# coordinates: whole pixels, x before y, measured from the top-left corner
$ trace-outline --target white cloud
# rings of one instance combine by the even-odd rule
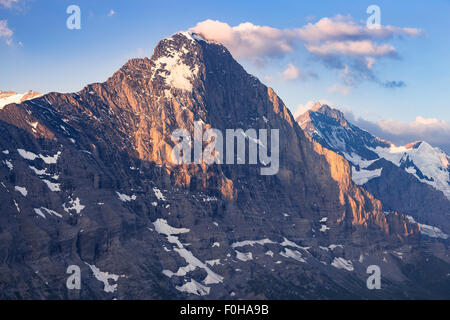
[[[335,107],[335,105],[329,101],[324,99],[323,99],[316,101],[311,101],[313,100],[308,101],[304,104],[299,104],[293,113],[294,119],[306,112],[316,105],[318,103],[322,105],[327,105],[331,107]]]
[[[368,40],[364,40],[362,41],[332,41],[323,43],[318,45],[314,44],[307,44],[306,47],[308,51],[314,54],[322,56],[341,54],[351,56],[358,56],[377,57],[393,55],[397,52],[394,46],[388,44],[378,45]],[[374,61],[373,57],[371,61]]]
[[[338,40],[347,37],[352,37],[354,38],[362,33],[361,27],[350,19],[339,15],[331,19],[327,17],[321,19],[315,23],[309,23],[305,26],[298,30],[300,37],[306,41],[311,43],[315,43],[323,41]]]
[[[208,19],[199,23],[194,27],[189,30],[191,31],[200,34],[206,39],[218,41],[226,46],[236,58],[261,58],[277,56],[282,56],[287,53],[293,51],[293,46],[295,42],[295,35],[288,30],[282,30],[266,26],[261,26],[255,25],[249,22],[242,23],[237,26],[232,27],[226,23],[220,21]]]
[[[249,22],[242,23],[236,26],[231,26],[227,23],[215,20],[207,20],[200,22],[194,27],[189,30],[201,34],[205,39],[217,41],[225,45],[236,58],[242,58],[260,62],[270,58],[283,57],[293,52],[303,45],[308,52],[328,67],[342,71],[346,68],[352,69],[343,78],[346,85],[355,85],[364,80],[374,81],[385,87],[391,88],[404,86],[403,81],[381,81],[374,73],[373,67],[378,59],[399,57],[395,46],[386,42],[390,39],[397,37],[415,37],[422,34],[421,29],[411,28],[404,28],[393,26],[382,26],[378,29],[368,29],[364,22],[357,23],[349,16],[337,15],[333,17],[325,17],[314,23],[309,23],[299,28],[281,29],[268,26],[255,25]],[[285,70],[287,79],[293,79],[297,73],[292,66],[289,70]]]
[[[377,136],[390,141],[398,145],[404,145],[419,140],[426,141],[432,145],[439,147],[448,153],[450,153],[450,123],[434,118],[426,118],[418,115],[415,120],[411,122],[404,122],[391,119],[374,122],[361,118],[356,119],[352,113],[347,111],[345,114],[348,119],[355,124]]]
[[[111,9],[108,14],[108,17],[110,17],[116,14],[115,10]]]
[[[13,31],[8,28],[7,24],[7,20],[0,20],[0,37],[12,37],[13,33]]]
[[[3,38],[8,45],[12,45],[12,40],[13,32],[8,26],[7,20],[0,20],[0,39]]]
[[[3,7],[11,8],[13,3],[17,3],[20,1],[18,0],[0,0],[0,5],[5,6]]]
[[[331,93],[338,93],[342,95],[347,96],[350,92],[351,88],[348,86],[347,86],[337,83],[328,88],[328,92]]]
[[[305,72],[301,70],[293,64],[289,63],[286,69],[282,72],[277,75],[282,79],[282,80],[287,81],[306,80],[312,78],[317,79],[318,77],[319,76],[315,73],[310,71]]]
[[[321,19],[315,23],[310,23],[298,30],[301,38],[310,43],[317,43],[327,41],[343,41],[347,40],[356,41],[364,39],[387,39],[392,38],[395,36],[418,36],[423,32],[419,29],[411,28],[403,28],[392,26],[382,26],[378,29],[368,29],[364,23],[358,24],[349,16],[336,15],[336,16],[330,18],[326,17]]]
[[[364,23],[357,23],[348,16],[337,15],[331,18],[326,17],[321,19],[315,23],[310,23],[299,30],[301,37],[305,42],[305,48],[319,60],[323,62],[329,68],[339,70],[346,86],[353,86],[365,80],[373,81],[387,88],[397,88],[406,85],[402,80],[392,81],[380,80],[375,74],[373,68],[377,60],[385,58],[398,58],[399,55],[394,45],[386,42],[386,41],[395,37],[414,37],[422,34],[421,29],[411,28],[404,28],[392,26],[382,26],[378,29],[368,29]],[[334,90],[343,91],[347,91],[346,89],[338,88],[334,88]]]
[[[281,73],[281,77],[286,81],[291,81],[298,80],[301,76],[301,71],[294,65],[290,63],[286,69]]]
[[[293,114],[294,116],[294,118],[296,118],[309,110],[314,106],[315,102],[310,100],[304,104],[299,104]]]
[[[374,65],[376,60],[372,57],[367,57],[365,58],[367,69],[371,70],[373,68],[373,64]]]
[[[435,118],[425,118],[421,116],[417,116],[414,122],[406,123],[390,119],[378,122],[379,127],[385,131],[395,135],[423,135],[432,132],[438,132],[445,133],[448,137],[448,142],[450,142],[450,124],[444,121],[439,120]]]
[[[285,29],[279,29],[267,26],[261,26],[246,22],[233,27],[224,22],[209,19],[199,23],[189,31],[201,34],[204,38],[217,41],[227,46],[237,58],[245,58],[283,55],[293,51],[296,44],[303,43],[314,53],[324,54],[336,52],[346,54],[372,55],[379,56],[391,54],[396,49],[391,45],[376,45],[372,40],[384,40],[398,36],[418,36],[423,32],[419,29],[388,26],[383,26],[379,29],[369,29],[363,24],[358,24],[349,17],[338,15],[331,18],[325,17],[314,23],[309,23],[301,28]]]

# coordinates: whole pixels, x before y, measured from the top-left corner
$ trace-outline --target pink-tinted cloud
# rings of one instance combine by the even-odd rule
[[[237,58],[255,58],[281,56],[288,52],[292,52],[294,48],[295,38],[293,34],[288,35],[289,31],[276,29],[271,27],[255,25],[249,22],[243,23],[233,27],[223,22],[211,20],[207,20],[197,24],[196,26],[190,29],[190,31],[200,34],[205,38],[209,40],[215,40],[225,45],[232,53]]]
[[[425,134],[425,133],[438,131],[444,133],[449,137],[448,142],[450,142],[450,124],[444,121],[439,120],[435,118],[425,118],[421,116],[417,116],[414,122],[406,123],[389,119],[390,120],[379,121],[378,123],[379,127],[385,131],[395,135],[402,135],[406,134],[410,135],[417,134]]]
[[[293,115],[295,119],[312,108],[314,106],[315,102],[313,101],[309,101],[304,104],[299,104],[296,109],[295,111],[294,109]]]
[[[361,28],[354,22],[339,15],[333,18],[328,18],[328,17],[320,19],[317,23],[309,23],[305,26],[297,30],[300,37],[307,42],[311,43],[315,43],[323,41],[335,40],[339,40],[344,39],[350,37],[355,37],[361,33]]]
[[[349,16],[337,15],[333,17],[325,17],[314,23],[309,23],[302,27],[289,29],[280,29],[267,26],[255,25],[249,22],[242,23],[236,26],[231,26],[225,22],[210,20],[200,22],[189,31],[201,34],[205,39],[217,41],[225,45],[236,58],[242,58],[260,62],[268,58],[283,57],[303,46],[313,56],[330,68],[339,70],[343,75],[345,86],[355,85],[364,80],[374,81],[387,88],[391,88],[404,86],[403,81],[381,81],[374,73],[374,66],[379,59],[400,57],[395,47],[386,41],[395,37],[415,37],[423,33],[420,29],[412,28],[404,28],[393,26],[382,26],[378,29],[368,29],[365,24],[356,22]],[[295,70],[291,68],[286,75],[288,79],[295,78]],[[345,73],[346,69],[350,70]]]
[[[395,37],[416,37],[423,33],[420,29],[412,28],[404,28],[392,26],[382,26],[378,29],[369,29],[363,24],[359,24],[354,21],[348,16],[337,15],[331,18],[323,18],[315,23],[310,23],[299,30],[302,39],[306,41],[305,47],[312,54],[329,68],[339,70],[342,78],[346,86],[354,86],[365,80],[373,81],[387,88],[397,88],[405,86],[404,82],[400,80],[395,80],[391,81],[381,80],[374,74],[374,66],[379,59],[390,58],[399,58],[399,54],[394,46],[386,41]]]
[[[349,86],[347,86],[337,83],[328,88],[328,92],[331,93],[338,93],[344,96],[346,96],[350,93],[351,89]]]
[[[335,107],[335,105],[329,101],[327,100],[322,99],[318,101],[311,101],[313,100],[308,101],[304,104],[299,104],[295,110],[293,112],[294,119],[295,119],[301,115],[309,110],[317,104],[324,105]]]
[[[0,37],[12,37],[13,33],[13,31],[12,30],[8,28],[7,21],[8,20],[0,20]]]
[[[0,0],[0,5],[5,6],[3,7],[11,8],[14,3],[18,3],[20,1],[18,0]]]
[[[7,44],[10,45],[12,44],[12,40],[13,32],[8,26],[7,20],[0,20],[0,39],[4,39]]]
[[[427,142],[434,146],[438,146],[449,154],[450,154],[450,123],[434,118],[425,118],[421,116],[417,116],[415,120],[411,122],[404,122],[390,119],[374,122],[361,118],[355,118],[353,114],[347,111],[345,114],[349,121],[379,137],[393,142],[398,145],[404,145],[418,140]]]
[[[281,80],[290,82],[300,80],[317,79],[318,77],[319,76],[315,73],[310,71],[304,71],[299,69],[298,67],[291,63],[289,63],[287,67],[284,71],[278,73],[277,75]],[[273,77],[270,78],[273,80]]]
[[[289,64],[287,68],[281,73],[281,77],[286,81],[291,81],[298,80],[301,76],[302,74],[300,70],[295,65],[291,64]]]
[[[329,18],[327,17],[321,19],[315,23],[310,23],[298,30],[300,37],[308,43],[318,43],[326,41],[344,41],[349,40],[356,41],[366,39],[388,39],[397,36],[418,36],[423,32],[419,29],[413,28],[402,28],[388,25],[386,26],[382,26],[378,29],[368,29],[365,24],[358,24],[349,16],[335,15],[337,16]]]
[[[372,66],[375,61],[373,57],[379,57],[384,56],[395,55],[396,51],[395,47],[389,44],[378,45],[368,40],[358,41],[350,41],[341,41],[327,42],[320,44],[307,44],[306,47],[308,51],[312,53],[320,56],[324,56],[335,55],[340,54],[350,56],[357,56],[372,57]]]

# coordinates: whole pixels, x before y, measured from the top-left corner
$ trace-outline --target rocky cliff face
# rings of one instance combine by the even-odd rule
[[[106,82],[89,85],[78,93],[68,94],[51,93],[25,103],[7,105],[0,112],[0,134],[2,166],[0,170],[2,211],[0,217],[0,298],[141,298],[145,299],[172,298],[333,298],[442,297],[448,286],[446,252],[429,257],[418,246],[418,225],[399,213],[385,214],[381,203],[351,181],[351,168],[344,158],[306,137],[278,96],[243,69],[222,45],[205,41],[193,34],[181,33],[160,41],[151,59],[131,59]],[[203,128],[230,129],[278,129],[280,133],[280,167],[277,175],[261,176],[259,165],[193,164],[174,165],[170,158],[174,143],[170,136],[175,129],[182,128],[193,134],[195,123],[203,123]],[[385,291],[372,292],[366,288],[366,266],[378,263],[386,272]],[[412,264],[427,258],[435,269],[436,275],[432,280],[415,283],[418,272]],[[78,265],[82,271],[82,290],[67,290],[66,285],[68,265]]]

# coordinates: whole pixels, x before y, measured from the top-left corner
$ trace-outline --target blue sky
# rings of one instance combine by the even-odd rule
[[[397,36],[387,39],[376,39],[378,44],[395,47],[395,56],[379,56],[369,73],[377,79],[345,79],[342,69],[332,67],[306,47],[309,43],[299,41],[293,44],[291,51],[259,57],[256,51],[254,56],[235,55],[245,68],[275,90],[293,112],[309,101],[323,100],[339,107],[358,119],[360,117],[387,127],[397,126],[413,132],[421,124],[433,124],[432,118],[446,135],[449,131],[450,113],[450,65],[449,52],[450,0],[422,1],[366,1],[362,0],[328,1],[180,1],[154,1],[132,0],[128,1],[0,0],[0,19],[9,32],[2,31],[0,22],[0,89],[21,92],[31,89],[44,93],[52,91],[71,92],[80,90],[88,83],[104,81],[131,57],[151,56],[153,49],[159,40],[181,30],[186,30],[208,19],[220,21],[232,27],[248,21],[255,26],[266,26],[283,32],[304,27],[309,23],[315,24],[324,18],[337,19],[336,15],[343,15],[345,21],[364,26],[369,15],[365,12],[369,5],[376,4],[381,8],[381,25],[402,28],[415,28],[422,32],[418,36]],[[71,3],[81,7],[81,30],[66,29],[67,8]],[[395,88],[387,88],[380,84],[386,81],[396,81],[405,85]],[[282,75],[290,66],[301,73],[295,73]],[[351,64],[354,58],[343,55],[343,59]],[[435,135],[425,130],[423,139]],[[417,122],[419,116],[426,120]]]

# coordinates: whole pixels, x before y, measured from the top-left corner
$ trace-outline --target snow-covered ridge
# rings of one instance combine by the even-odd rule
[[[344,259],[345,258],[339,257],[335,257],[331,264],[333,266],[337,268],[338,269],[344,269],[348,271],[353,271],[354,269],[352,262],[352,261]]]
[[[450,200],[450,177],[448,156],[441,149],[433,147],[426,142],[417,142],[413,147],[403,146],[396,146],[392,144],[389,148],[384,148],[378,147],[372,150],[380,156],[380,158],[383,158],[402,168],[409,173],[414,175],[419,180],[432,186],[436,189],[442,191],[446,197]]]
[[[417,223],[413,217],[409,216],[407,216],[408,220],[412,223],[416,223],[419,225],[420,229],[420,233],[425,235],[429,237],[436,238],[447,239],[448,237],[449,236],[440,229],[436,227],[425,224]]]
[[[22,93],[22,94],[9,91],[0,91],[0,110],[2,110],[5,106],[9,104],[14,103],[18,104],[27,100],[30,100],[41,96],[43,95],[37,92],[29,91],[25,93]]]
[[[363,185],[372,179],[376,178],[381,176],[382,170],[382,168],[377,169],[373,170],[368,170],[360,169],[359,171],[354,167],[352,165],[352,180],[358,185]]]

